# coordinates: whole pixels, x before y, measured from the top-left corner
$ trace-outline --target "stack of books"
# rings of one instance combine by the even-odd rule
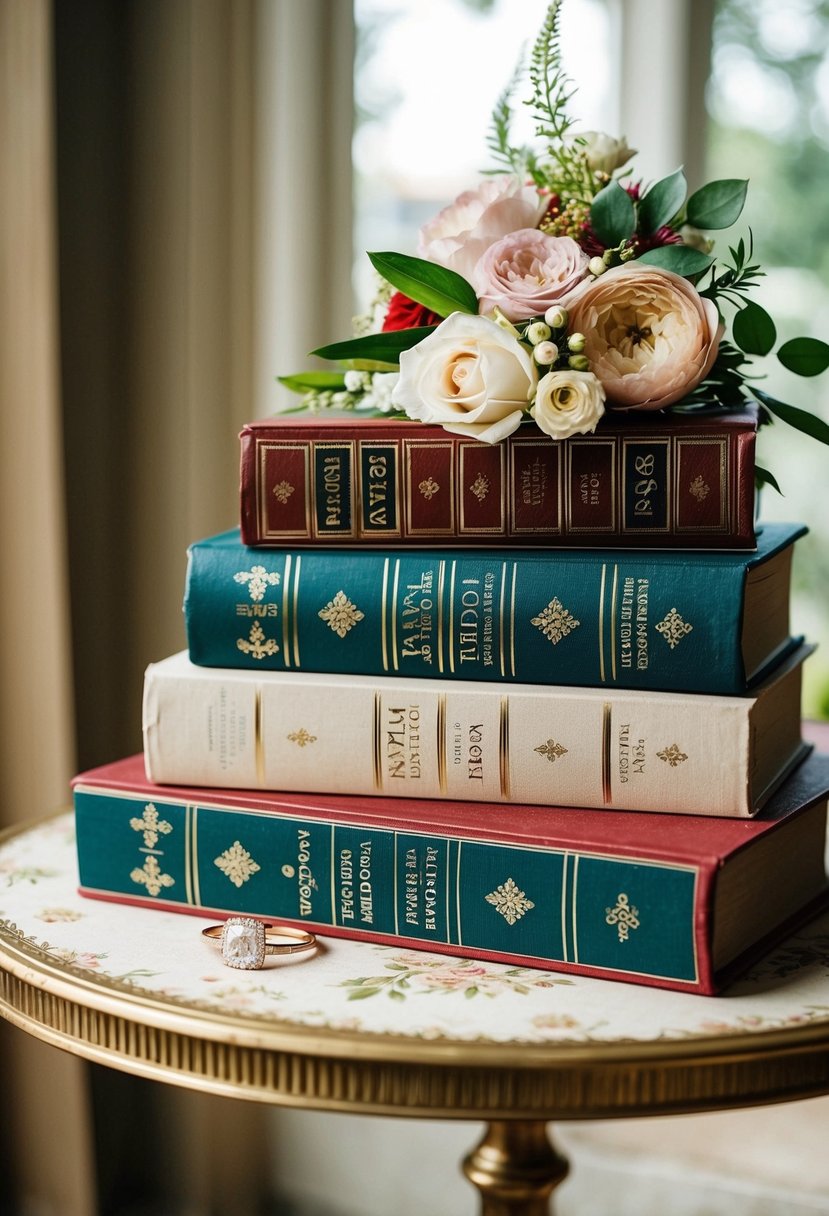
[[[149,667],[144,685],[144,754],[79,776],[74,787],[81,888],[89,896],[196,913],[274,918],[322,933],[708,993],[716,991],[773,940],[821,905],[827,885],[823,858],[829,761],[809,754],[801,736],[800,680],[807,649],[790,631],[791,559],[800,525],[753,525],[755,413],[638,416],[603,420],[593,435],[553,441],[529,423],[493,447],[431,425],[390,420],[279,417],[247,426],[242,435],[241,528],[191,546],[185,596],[188,650]]]

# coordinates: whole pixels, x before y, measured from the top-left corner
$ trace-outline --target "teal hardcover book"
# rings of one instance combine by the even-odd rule
[[[726,694],[742,694],[797,645],[788,625],[792,543],[807,530],[801,525],[767,524],[759,531],[757,552],[475,550],[456,555],[418,550],[267,550],[244,547],[235,529],[190,546],[185,611],[190,658],[198,665],[248,669],[402,676]]]
[[[81,891],[86,895],[169,910],[276,918],[322,933],[546,967],[694,991],[711,992],[772,933],[816,903],[825,887],[823,856],[829,764],[825,756],[807,760],[779,793],[762,818],[749,823],[678,816],[516,806],[506,818],[502,807],[419,800],[404,805],[382,798],[274,794],[154,785],[146,780],[139,756],[78,776],[74,790]]]

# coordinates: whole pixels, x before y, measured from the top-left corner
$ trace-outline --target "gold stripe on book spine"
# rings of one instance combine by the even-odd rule
[[[289,587],[292,559],[291,554],[286,554],[283,577],[283,598],[282,609],[283,617],[282,621],[283,631],[283,652],[286,668],[290,668],[291,664],[289,641],[289,623],[288,619],[289,597]]]
[[[293,598],[293,634],[294,662],[296,667],[300,668],[299,638],[298,623],[298,603],[301,563],[301,557],[297,554],[294,577]]]
[[[192,892],[192,902],[197,906],[201,906],[201,901],[198,866],[198,808],[193,805],[191,817],[190,838],[189,846]]]
[[[514,678],[516,674],[515,639],[515,610],[516,588],[518,564],[514,562],[513,566],[510,607],[510,644],[511,674]]]
[[[373,772],[374,788],[379,791],[383,789],[381,741],[382,721],[382,698],[380,693],[375,693],[374,698],[373,731]]]
[[[604,610],[605,596],[606,574],[607,567],[604,562],[602,566],[599,597],[598,630],[599,636],[599,648],[600,678],[603,683],[606,681],[606,676],[604,650]]]
[[[579,859],[579,854],[575,854],[573,858],[572,880],[572,891],[570,897],[572,916],[572,933],[573,961],[577,965],[579,961],[578,950],[577,925],[577,883]]]
[[[439,695],[437,703],[436,728],[437,734],[437,769],[439,788],[442,795],[447,793],[446,734],[446,695]]]
[[[499,725],[499,769],[501,797],[505,800],[510,800],[510,758],[509,749],[510,745],[509,724],[509,697],[503,697],[500,702]]]
[[[257,687],[255,691],[254,716],[254,744],[256,777],[258,788],[265,788],[265,763],[263,729],[263,700],[261,687]]]
[[[383,667],[384,671],[388,671],[388,628],[387,624],[388,604],[388,588],[389,560],[387,557],[384,562],[382,586],[381,607],[381,636]]]
[[[602,728],[602,782],[603,800],[605,804],[612,804],[611,765],[611,738],[612,706],[608,703],[604,703],[603,707]]]
[[[444,672],[443,634],[444,622],[444,608],[445,574],[446,564],[445,560],[440,560],[438,568],[438,589],[437,596],[438,624],[437,628],[438,664],[440,673]]]
[[[451,565],[449,604],[449,654],[450,670],[453,674],[455,669],[454,660],[454,602],[456,567],[456,563],[454,560]]]
[[[567,876],[569,853],[565,850],[562,860],[562,881],[561,904],[562,959],[565,962],[570,961],[568,957],[567,930],[566,914],[567,910]]]
[[[191,821],[193,813],[193,809],[188,803],[185,807],[184,846],[185,895],[187,904],[194,904],[192,884],[193,858],[191,835]]]
[[[617,616],[618,572],[618,565],[614,564],[613,580],[611,598],[611,671],[612,679],[615,681],[617,677],[617,635],[618,631]]]
[[[397,612],[400,565],[400,561],[398,558],[395,562],[391,615],[392,654],[393,666],[395,671],[399,670],[398,652],[397,643]]]

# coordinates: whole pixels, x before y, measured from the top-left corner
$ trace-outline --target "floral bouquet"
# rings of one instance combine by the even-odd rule
[[[690,195],[682,169],[646,186],[629,167],[635,153],[624,141],[596,132],[575,133],[566,109],[573,91],[560,65],[558,20],[561,0],[552,0],[526,69],[540,149],[511,144],[512,97],[524,71],[520,68],[494,106],[488,143],[497,167],[477,188],[467,191],[421,229],[417,258],[393,252],[368,254],[382,282],[370,318],[358,319],[355,338],[311,352],[340,367],[279,378],[286,386],[303,394],[301,409],[376,410],[427,422],[495,444],[529,418],[553,440],[593,432],[605,411],[680,409],[734,411],[755,400],[762,424],[774,415],[827,444],[829,427],[811,413],[776,400],[754,385],[751,358],[770,354],[778,343],[775,322],[766,310],[748,297],[763,272],[753,260],[751,240],[739,239],[718,265],[709,233],[731,227],[743,211],[748,182],[736,179],[712,181]],[[829,368],[829,344],[800,336],[778,346],[776,357],[791,372],[810,377]],[[758,481],[778,486],[769,471],[757,469]]]

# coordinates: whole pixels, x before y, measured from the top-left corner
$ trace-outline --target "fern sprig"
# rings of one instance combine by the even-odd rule
[[[528,73],[534,95],[525,102],[531,109],[536,125],[536,134],[545,140],[551,165],[545,174],[545,184],[561,196],[589,203],[595,189],[585,155],[578,141],[567,137],[573,122],[568,112],[568,105],[577,90],[561,67],[559,23],[562,0],[552,0],[531,54]]]
[[[490,120],[490,128],[486,138],[487,147],[500,168],[493,169],[489,172],[498,172],[505,168],[519,176],[525,176],[531,151],[524,146],[515,146],[510,143],[510,133],[513,117],[512,99],[520,80],[524,73],[524,53],[523,51],[508,83],[497,99]]]

